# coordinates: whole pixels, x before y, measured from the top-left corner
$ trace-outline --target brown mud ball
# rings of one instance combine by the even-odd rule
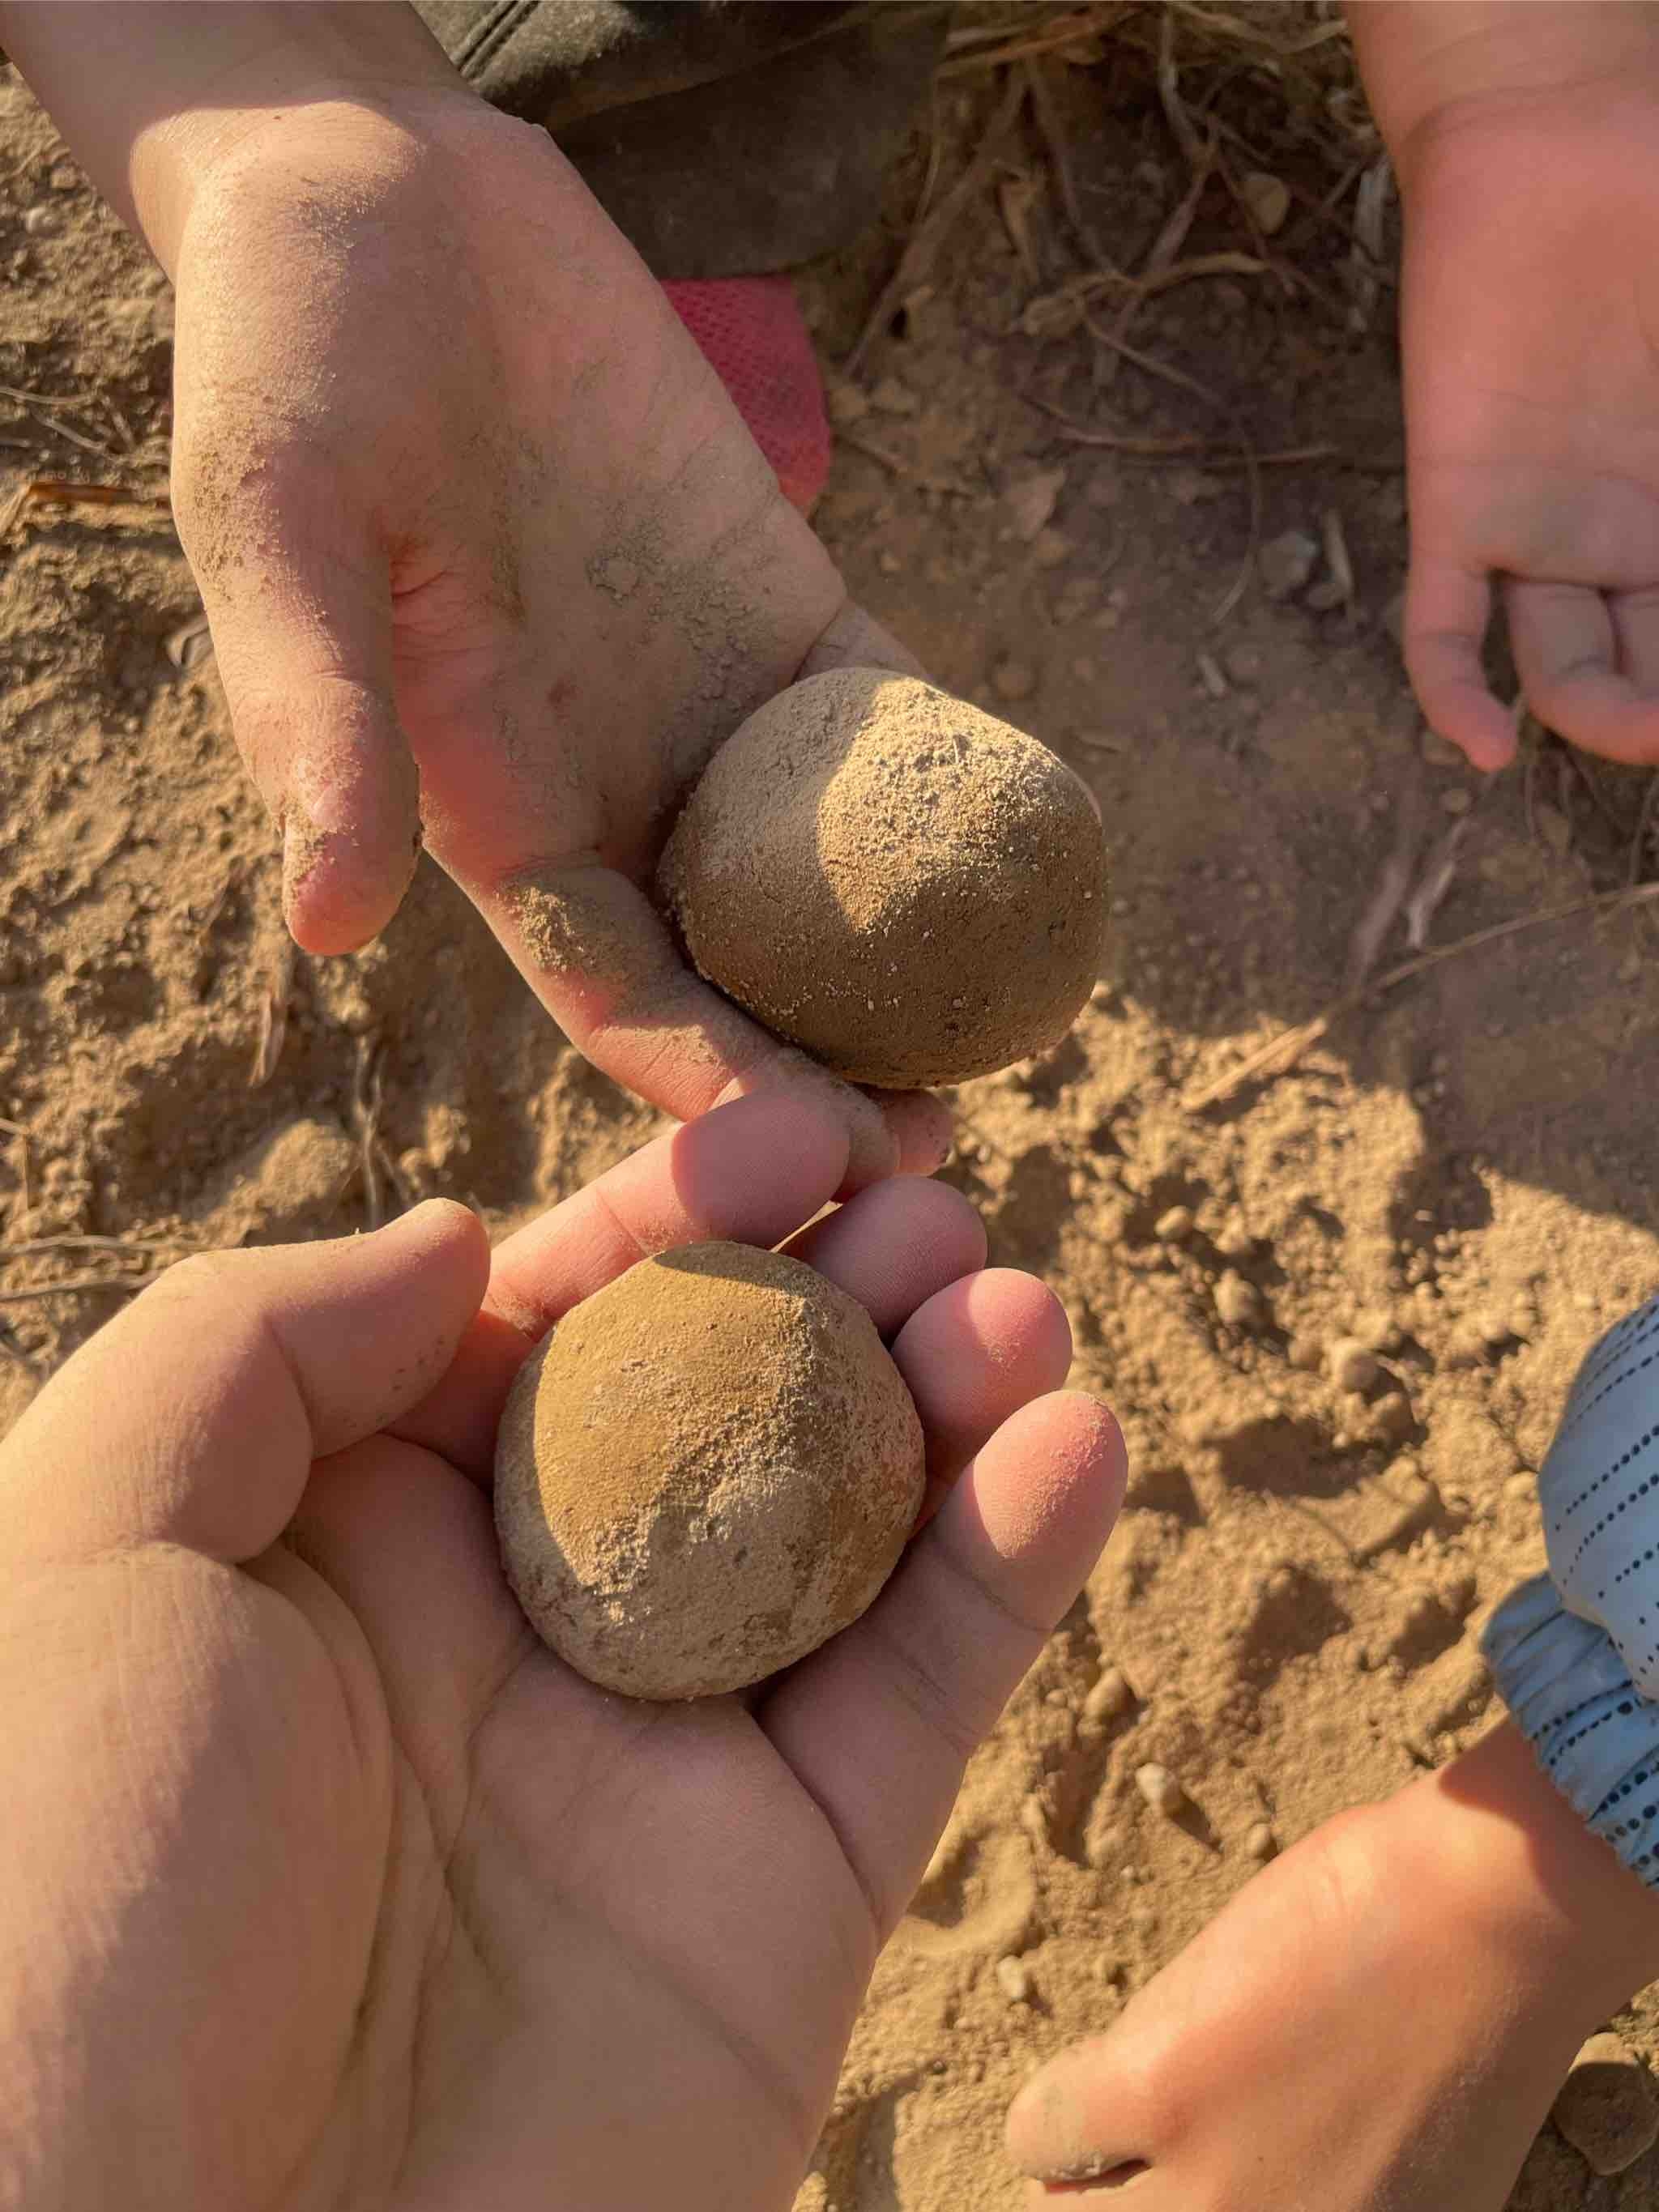
[[[1085,786],[1041,743],[919,680],[857,668],[812,677],[769,701],[718,751],[680,814],[663,858],[659,884],[698,970],[769,1029],[851,1081],[901,1090],[957,1083],[1050,1048],[1066,1035],[1098,975],[1106,906],[1103,831]]]
[[[923,1438],[914,1401],[864,1308],[801,1261],[745,1246],[710,1241],[646,1259],[562,1320],[517,1379],[499,1431],[495,1515],[508,1581],[542,1639],[590,1681],[641,1698],[682,1699],[738,1690],[799,1660],[860,1616],[888,1578],[913,1528],[925,1487]]]

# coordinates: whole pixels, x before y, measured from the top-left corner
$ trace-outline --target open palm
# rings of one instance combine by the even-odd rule
[[[889,1183],[815,1224],[793,1247],[864,1300],[890,1340],[922,1413],[934,1478],[960,1477],[872,1613],[822,1652],[752,1696],[665,1709],[603,1695],[567,1671],[531,1636],[499,1573],[486,1487],[503,1393],[536,1333],[648,1249],[711,1234],[772,1244],[817,1208],[845,1173],[846,1133],[822,1110],[781,1099],[744,1102],[653,1146],[488,1258],[471,1216],[434,1205],[368,1240],[191,1264],[164,1280],[64,1370],[0,1455],[3,1617],[0,1756],[21,1831],[0,1873],[0,2035],[19,2127],[0,2160],[0,2203],[254,2206],[784,2206],[801,2178],[869,1971],[942,1826],[965,1760],[1089,1568],[1121,1493],[1121,1449],[1109,1417],[1085,1398],[1049,1395],[1069,1358],[1063,1318],[1030,1279],[981,1269],[981,1235],[965,1204],[937,1185]]]

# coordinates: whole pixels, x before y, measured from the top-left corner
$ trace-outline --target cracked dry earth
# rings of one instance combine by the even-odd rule
[[[1551,741],[1487,790],[1423,737],[1384,619],[1404,573],[1401,485],[1385,465],[1269,472],[1261,532],[1270,547],[1340,514],[1356,582],[1352,611],[1319,591],[1320,567],[1279,599],[1254,586],[1218,625],[1248,537],[1239,476],[1219,467],[1152,468],[1064,441],[1030,396],[1084,415],[1099,395],[1086,338],[1024,326],[1033,274],[988,198],[836,407],[845,435],[819,523],[866,604],[911,641],[941,682],[1025,724],[1079,768],[1100,798],[1112,849],[1115,928],[1106,975],[1071,1039],[1047,1060],[963,1088],[953,1178],[986,1212],[994,1256],[1042,1273],[1073,1316],[1077,1380],[1111,1396],[1132,1447],[1131,1502],[1109,1553],[974,1768],[927,1881],[876,1978],[801,2212],[1012,2212],[1019,2193],[1000,2154],[1002,2110],[1034,2061],[1114,2013],[1256,1869],[1250,1834],[1265,1822],[1280,1844],[1452,1753],[1491,1714],[1475,1639],[1486,1609],[1542,1556],[1529,1477],[1584,1344],[1659,1275],[1651,1099],[1653,926],[1638,912],[1582,914],[1463,952],[1335,1022],[1290,1071],[1196,1110],[1182,1100],[1340,994],[1353,934],[1396,848],[1421,859],[1465,823],[1431,944],[1624,882],[1644,796],[1640,779],[1573,763]],[[500,1227],[554,1200],[635,1145],[654,1123],[562,1047],[462,899],[430,868],[384,940],[350,960],[288,957],[271,832],[237,763],[210,665],[180,640],[198,603],[164,510],[31,509],[0,547],[0,1242],[71,1236],[236,1243],[341,1233],[403,1194],[453,1192]],[[165,486],[170,316],[166,288],[100,207],[15,79],[0,84],[9,169],[0,186],[0,380],[58,404],[0,399],[0,499],[23,475],[108,475],[157,495]],[[1398,384],[1386,339],[1348,331],[1316,299],[1219,283],[1172,290],[1141,319],[1139,344],[1229,375],[1264,447],[1320,441],[1369,457],[1398,447]],[[1152,112],[1117,117],[1085,176],[1105,222],[1143,246],[1184,185]],[[94,1291],[1,1305],[0,1427],[113,1302]],[[1600,2183],[1547,2128],[1517,2185],[1516,2207],[1638,2208],[1659,2201],[1659,2154]],[[805,287],[826,358],[842,358],[893,246],[878,235]],[[1109,394],[1117,418],[1163,434],[1194,428],[1182,393],[1125,368]],[[5,1291],[125,1262],[67,1246],[4,1261]],[[1176,1776],[1202,1820],[1164,1820],[1133,1784],[1148,1761]],[[1616,2024],[1651,2058],[1659,2010],[1650,1996]]]

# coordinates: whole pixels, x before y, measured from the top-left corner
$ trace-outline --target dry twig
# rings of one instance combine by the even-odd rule
[[[148,510],[171,510],[171,501],[167,496],[143,493],[131,487],[98,483],[84,484],[52,478],[34,478],[21,483],[0,511],[0,541],[3,539],[20,514],[32,505],[58,504],[62,505],[131,506]]]
[[[1364,1003],[1437,965],[1488,943],[1530,929],[1589,913],[1643,906],[1659,899],[1659,882],[1595,895],[1534,914],[1514,917],[1423,953],[1341,994],[1309,1023],[1282,1032],[1220,1077],[1183,1095],[1182,1111],[1195,1114],[1224,1101],[1249,1082],[1272,1080],[1287,1071],[1344,1016]]]
[[[1000,155],[1002,143],[1026,97],[1024,77],[1015,72],[974,156],[963,173],[927,216],[915,225],[842,368],[845,376],[855,376],[872,343],[910,293],[918,288],[947,234],[986,185]]]
[[[113,1275],[82,1275],[68,1277],[49,1283],[0,1291],[0,1305],[33,1301],[57,1295],[68,1295],[108,1289],[130,1294],[145,1287],[150,1278],[147,1273],[128,1273]]]
[[[915,483],[921,489],[955,497],[972,498],[980,495],[974,487],[963,480],[921,469],[857,430],[842,428],[835,432],[837,440],[875,462],[896,477]]]

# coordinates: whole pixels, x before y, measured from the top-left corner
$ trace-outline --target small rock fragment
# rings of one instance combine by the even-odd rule
[[[1135,1704],[1134,1693],[1124,1673],[1118,1667],[1109,1667],[1104,1669],[1087,1693],[1083,1706],[1085,1722],[1098,1725],[1119,1718]]]
[[[991,687],[1000,699],[1009,703],[1016,703],[1030,697],[1036,689],[1036,675],[1030,665],[1013,658],[1008,658],[998,662],[991,671]]]
[[[908,416],[917,412],[919,402],[915,393],[896,376],[889,375],[880,380],[869,395],[871,404],[879,411],[896,416]]]
[[[1264,1821],[1254,1824],[1247,1832],[1244,1839],[1244,1849],[1249,1856],[1264,1863],[1276,1855],[1278,1848],[1277,1840],[1270,1825]]]
[[[827,394],[826,407],[831,422],[838,427],[849,427],[862,420],[871,411],[869,395],[858,385],[849,382],[842,382],[833,385]]]
[[[1351,1339],[1373,1353],[1394,1351],[1399,1346],[1401,1332],[1395,1315],[1385,1306],[1360,1309],[1353,1315],[1349,1334]]]
[[[1390,1390],[1377,1399],[1370,1409],[1368,1431],[1375,1440],[1384,1443],[1397,1444],[1405,1441],[1411,1436],[1417,1424],[1409,1399],[1402,1391]]]
[[[1057,529],[1048,527],[1040,532],[1032,544],[1032,557],[1036,567],[1046,571],[1059,568],[1069,558],[1073,549],[1071,539]]]
[[[1287,219],[1291,203],[1289,188],[1282,179],[1264,171],[1250,171],[1241,179],[1239,189],[1257,227],[1265,236],[1275,235]]]
[[[1504,1496],[1523,1506],[1531,1506],[1536,1499],[1536,1476],[1530,1472],[1520,1471],[1506,1478],[1504,1486]]]
[[[1190,1802],[1180,1782],[1161,1765],[1150,1763],[1137,1768],[1133,1778],[1137,1789],[1149,1807],[1165,1817],[1173,1819],[1186,1808]]]
[[[1027,477],[1012,485],[1004,496],[1004,504],[1016,536],[1029,544],[1036,540],[1051,520],[1066,481],[1065,469],[1055,468]]]
[[[1192,1233],[1194,1224],[1192,1211],[1185,1206],[1177,1205],[1170,1207],[1159,1217],[1154,1226],[1154,1234],[1161,1243],[1179,1243],[1185,1241]]]
[[[1206,695],[1214,701],[1228,696],[1230,688],[1227,680],[1218,663],[1207,651],[1200,651],[1196,656],[1196,664],[1200,682]]]
[[[1032,1995],[1032,1981],[1030,1971],[1021,1958],[1013,1954],[1006,1954],[997,1960],[995,1966],[996,1977],[1006,2000],[1012,2005],[1029,2004]]]
[[[1260,1327],[1265,1316],[1261,1298],[1255,1286],[1231,1269],[1218,1278],[1212,1295],[1218,1317],[1228,1325],[1248,1329]]]
[[[1320,550],[1316,541],[1304,532],[1291,529],[1265,543],[1258,550],[1258,568],[1264,592],[1270,600],[1279,602],[1290,599],[1306,586],[1314,572]]]
[[[1604,2032],[1590,2038],[1582,2047],[1551,2110],[1555,2126],[1598,2175],[1609,2176],[1625,2171],[1659,2138],[1659,2099],[1645,2069],[1616,2035]]]
[[[1336,1340],[1329,1347],[1327,1358],[1328,1374],[1339,1389],[1363,1394],[1374,1386],[1380,1374],[1379,1364],[1372,1352],[1358,1338],[1350,1337]]]
[[[49,171],[48,182],[53,191],[68,191],[76,189],[81,180],[80,173],[72,163],[58,162]]]
[[[1316,1373],[1323,1367],[1325,1357],[1323,1347],[1316,1338],[1303,1334],[1292,1338],[1287,1348],[1286,1358],[1291,1367],[1301,1372]]]
[[[1474,802],[1469,792],[1461,787],[1453,787],[1442,793],[1440,802],[1442,811],[1455,818],[1466,816],[1471,811]]]

